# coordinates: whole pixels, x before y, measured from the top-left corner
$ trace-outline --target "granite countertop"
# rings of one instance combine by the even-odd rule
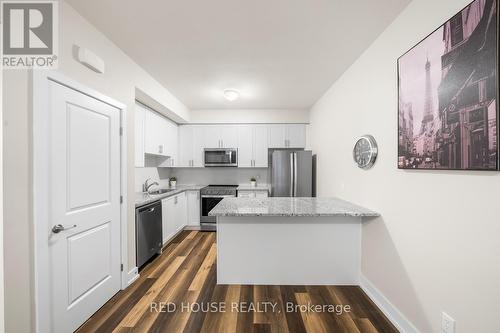
[[[258,186],[254,187],[250,184],[240,184],[237,189],[243,191],[268,191],[268,193],[270,189],[270,185],[268,184],[258,184],[256,185]]]
[[[171,196],[187,191],[197,191],[206,186],[207,185],[177,185],[176,188],[171,191],[162,194],[154,195],[141,192],[136,192],[135,201],[135,207],[139,207]],[[161,189],[159,188],[155,188],[154,190]]]
[[[336,198],[301,198],[279,197],[271,197],[267,198],[225,198],[209,212],[210,216],[301,216],[311,217],[332,216],[374,217],[380,216],[378,213],[346,201]]]

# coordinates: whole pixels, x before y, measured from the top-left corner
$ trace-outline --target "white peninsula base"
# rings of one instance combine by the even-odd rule
[[[218,216],[217,227],[217,284],[283,285],[359,285],[361,258],[361,217],[357,216],[253,216]]]

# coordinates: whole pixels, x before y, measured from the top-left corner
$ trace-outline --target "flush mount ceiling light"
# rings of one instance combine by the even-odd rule
[[[234,89],[225,89],[223,92],[225,98],[229,101],[233,101],[237,100],[240,96],[240,92]]]

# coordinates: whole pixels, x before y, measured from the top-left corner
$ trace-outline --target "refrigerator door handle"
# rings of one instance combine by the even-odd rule
[[[293,197],[294,195],[293,188],[294,190],[294,153],[290,153],[290,196]]]
[[[298,183],[297,174],[298,176],[297,167],[297,153],[293,153],[293,159],[294,163],[293,170],[294,174],[293,175],[294,180],[293,184],[294,184],[293,192],[293,196],[296,197],[297,195],[297,181]]]

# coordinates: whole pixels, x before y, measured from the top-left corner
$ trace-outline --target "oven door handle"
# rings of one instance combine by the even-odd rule
[[[227,198],[236,197],[235,195],[201,195],[201,198]]]

